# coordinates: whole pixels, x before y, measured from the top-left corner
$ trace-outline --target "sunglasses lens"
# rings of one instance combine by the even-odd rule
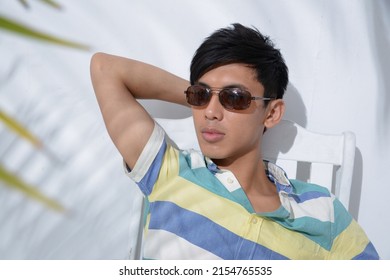
[[[248,108],[251,102],[251,97],[250,93],[239,88],[224,88],[219,93],[219,100],[222,105],[225,109],[232,110],[243,110]],[[199,85],[192,85],[187,89],[186,94],[188,104],[195,106],[202,106],[207,105],[211,98],[212,93],[210,89]]]
[[[211,95],[207,89],[203,87],[194,85],[196,86],[191,86],[186,90],[187,101],[190,105],[195,106],[201,106],[205,105],[209,102]]]
[[[249,107],[251,100],[251,96],[248,92],[235,88],[230,89],[228,88],[229,89],[224,89],[220,92],[219,96],[221,104],[227,109],[242,110],[246,109]]]

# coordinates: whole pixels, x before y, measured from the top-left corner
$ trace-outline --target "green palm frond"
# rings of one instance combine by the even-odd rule
[[[54,1],[50,0],[39,0],[42,2],[52,7],[57,9],[61,9],[62,8],[61,5]]]
[[[47,43],[56,44],[61,46],[85,50],[89,50],[89,47],[84,44],[78,43],[73,41],[60,38],[35,29],[27,25],[4,16],[0,15],[0,29],[19,35],[23,37],[42,41]],[[60,212],[64,212],[65,208],[59,203],[40,192],[37,187],[24,182],[21,178],[9,171],[0,164],[0,182],[3,182],[5,186],[15,189],[22,192],[29,197],[42,203],[51,209]],[[43,143],[33,134],[16,120],[9,116],[0,109],[0,122],[3,123],[22,138],[28,141],[36,148],[46,152],[53,159],[57,158],[47,150],[44,150]],[[40,2],[58,10],[63,9],[56,1],[50,0],[40,0]],[[18,0],[25,8],[29,8],[29,4],[27,0]]]
[[[11,117],[9,116],[0,109],[0,121],[2,122],[9,128],[17,134],[29,142],[37,148],[42,148],[43,146],[42,142],[34,135],[20,123]]]
[[[64,208],[60,204],[53,200],[47,197],[43,194],[39,192],[35,186],[32,186],[26,183],[15,175],[8,171],[0,164],[0,179],[6,186],[11,187],[18,190],[22,192],[29,197],[38,201],[42,203],[52,209],[59,212],[63,212]],[[43,146],[41,141],[20,123],[6,114],[0,110],[0,121],[21,137],[29,142],[37,148],[42,150]]]
[[[0,29],[1,29],[27,37],[43,41],[68,47],[80,49],[85,50],[89,50],[89,47],[83,44],[67,40],[51,35],[42,32],[34,29],[25,25],[21,23],[5,17],[0,15]]]
[[[8,186],[18,190],[22,192],[30,198],[34,199],[42,203],[51,209],[58,212],[64,212],[65,208],[60,204],[54,200],[39,192],[37,188],[26,183],[19,178],[8,171],[0,164],[0,181],[4,182],[6,186]]]
[[[36,148],[42,151],[47,156],[52,160],[58,163],[62,162],[61,161],[53,152],[49,150],[39,138],[31,132],[22,124],[4,112],[0,109],[0,122],[1,122],[6,125],[9,129],[18,135],[23,139],[27,141],[31,144]]]
[[[41,2],[46,4],[52,7],[57,9],[61,9],[62,8],[61,5],[60,6],[57,2],[50,0],[40,0]],[[27,0],[18,0],[25,8],[29,8],[29,5]]]

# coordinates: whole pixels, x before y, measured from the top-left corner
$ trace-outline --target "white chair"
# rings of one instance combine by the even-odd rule
[[[311,132],[293,122],[286,120],[282,120],[279,124],[265,133],[264,137],[262,150],[264,159],[266,159],[276,163],[283,168],[291,179],[297,179],[317,184],[328,188],[331,192],[335,194],[347,209],[349,208],[355,155],[355,137],[354,133],[347,131],[336,135]]]
[[[337,196],[348,210],[349,204],[351,189],[355,152],[355,135],[351,132],[346,132],[336,135],[317,133],[309,131],[295,123],[287,120],[282,120],[279,124],[265,132],[263,140],[262,149],[264,159],[276,163],[284,169],[288,175],[290,179],[297,179],[317,184],[326,187]],[[192,117],[180,119],[171,119],[157,118],[155,119],[165,130],[171,139],[176,143],[178,147],[183,149],[192,148],[199,149],[193,123]]]

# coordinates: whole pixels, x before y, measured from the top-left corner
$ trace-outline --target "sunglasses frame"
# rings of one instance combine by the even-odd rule
[[[248,109],[250,105],[252,100],[261,100],[266,101],[276,99],[269,97],[256,97],[252,96],[250,92],[238,87],[216,88],[207,87],[202,85],[192,85],[187,88],[187,90],[183,92],[186,94],[186,99],[188,104],[195,107],[199,107],[207,105],[209,103],[214,92],[218,94],[219,101],[224,108],[228,110],[243,110]],[[239,96],[245,96],[249,100],[242,106],[231,106],[223,101],[223,94],[228,91],[228,92],[232,92]],[[193,92],[193,88],[198,88],[203,90],[208,96],[204,104],[196,105],[189,103],[190,97],[189,99],[189,94],[196,94]]]

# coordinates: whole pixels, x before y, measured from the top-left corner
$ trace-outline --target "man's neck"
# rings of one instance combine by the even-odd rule
[[[243,189],[256,212],[268,212],[276,210],[280,206],[280,202],[276,187],[268,178],[265,171],[265,167],[261,157],[254,157],[250,158],[242,158],[234,160],[213,160],[219,168],[231,171],[235,176]]]

